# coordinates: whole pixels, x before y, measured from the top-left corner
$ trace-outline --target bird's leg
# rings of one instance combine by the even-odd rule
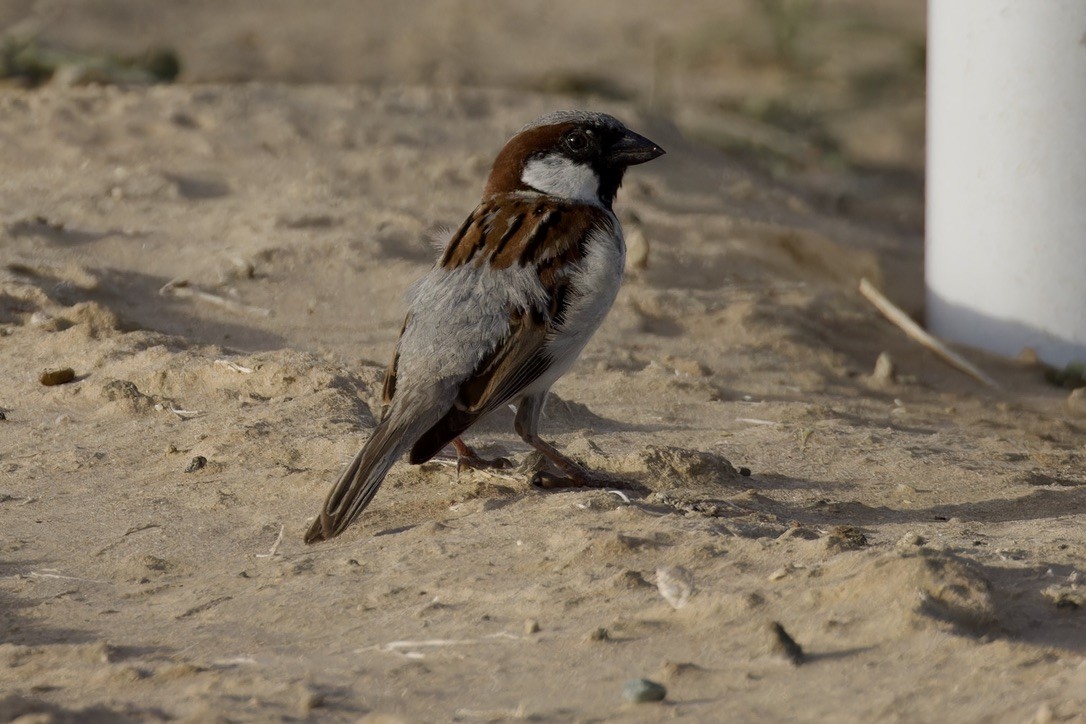
[[[513,467],[512,462],[506,458],[502,457],[487,459],[480,456],[458,436],[452,442],[457,454],[457,474],[466,469],[508,469]]]
[[[558,475],[544,471],[536,472],[531,481],[531,485],[548,489],[561,488],[592,487],[596,488],[611,487],[621,487],[622,483],[590,471],[562,454],[554,447],[539,437],[537,430],[546,391],[539,394],[523,398],[519,403],[515,420],[515,430],[522,439],[549,460],[562,474]]]

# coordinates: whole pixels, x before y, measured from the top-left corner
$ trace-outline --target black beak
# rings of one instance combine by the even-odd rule
[[[629,166],[647,162],[664,155],[665,151],[652,141],[636,133],[627,130],[625,134],[610,148],[607,154],[607,160],[616,165]]]

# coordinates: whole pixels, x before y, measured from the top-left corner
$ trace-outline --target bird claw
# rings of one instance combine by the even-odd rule
[[[502,457],[493,458],[493,459],[484,458],[473,453],[470,455],[460,455],[457,459],[457,474],[470,469],[483,470],[504,470],[511,469],[515,466],[508,458]]]

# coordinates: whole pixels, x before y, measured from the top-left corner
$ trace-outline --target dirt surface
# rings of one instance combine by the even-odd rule
[[[241,3],[228,15],[203,2],[171,5],[169,25],[141,21],[144,3],[13,3],[3,20],[55,42],[135,53],[148,43],[174,44],[185,64],[181,84],[151,87],[63,86],[0,89],[0,691],[0,720],[47,721],[723,721],[1083,721],[1086,708],[1086,597],[1081,560],[1086,542],[1086,402],[1044,382],[1038,366],[965,351],[1005,388],[994,392],[942,364],[884,320],[855,290],[864,276],[913,313],[922,303],[917,117],[923,98],[888,90],[848,115],[840,79],[872,74],[923,34],[922,3],[887,2],[861,16],[852,3],[811,3],[810,34],[774,52],[758,3],[698,3],[662,18],[652,2],[628,5],[453,3],[423,14],[415,36],[403,36],[408,11],[385,4],[311,18],[291,3]],[[432,236],[461,221],[476,203],[492,157],[515,128],[546,111],[578,105],[612,112],[669,150],[665,158],[631,171],[616,208],[637,259],[610,317],[549,403],[542,431],[567,453],[632,485],[630,491],[533,491],[526,472],[457,474],[451,460],[395,468],[363,520],[334,542],[306,547],[301,537],[331,484],[375,424],[382,372],[403,319],[402,291],[433,262]],[[740,97],[793,98],[818,88],[817,133],[780,127],[734,104]],[[483,453],[528,458],[503,412],[471,436]],[[568,54],[547,50],[537,34],[504,69],[497,58],[531,22],[551,22]],[[634,40],[662,42],[678,80],[652,100],[652,62]],[[645,678],[666,686],[664,702],[632,703],[623,697],[629,681]],[[449,51],[456,13],[481,18],[457,54]],[[43,386],[43,369],[72,368],[74,380]],[[881,352],[893,360],[894,375],[872,375]],[[556,57],[544,72],[528,55]]]

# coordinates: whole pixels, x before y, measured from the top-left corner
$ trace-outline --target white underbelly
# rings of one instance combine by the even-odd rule
[[[615,235],[600,233],[589,243],[586,255],[570,278],[573,298],[565,313],[564,323],[547,345],[547,350],[554,362],[547,372],[531,386],[530,393],[547,389],[573,365],[583,348],[599,327],[614,303],[622,281],[625,261],[625,248],[619,232]]]

